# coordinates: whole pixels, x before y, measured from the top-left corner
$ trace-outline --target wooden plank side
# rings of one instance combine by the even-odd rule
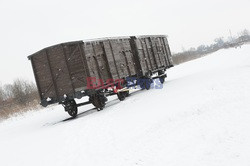
[[[117,48],[119,52],[119,54],[118,54],[120,57],[120,67],[123,74],[123,77],[126,77],[130,75],[130,72],[128,67],[127,64],[128,63],[126,57],[125,51],[123,45],[123,40],[125,39],[116,39],[117,44]]]
[[[160,37],[159,39],[160,41],[161,46],[162,44],[163,53],[163,57],[165,61],[166,66],[165,67],[171,66],[170,65],[170,63],[167,54],[168,56],[168,54],[164,41],[164,37]]]
[[[146,50],[147,48],[147,53],[150,59],[152,67],[152,70],[156,70],[157,68],[156,60],[153,54],[150,42],[148,38],[144,38],[145,44]]]
[[[162,66],[166,67],[167,66],[166,61],[166,59],[164,57],[164,46],[161,42],[161,41],[160,37],[156,37],[158,38],[155,38],[156,46],[158,54],[162,63]]]
[[[36,85],[37,85],[38,93],[41,101],[43,99],[41,89],[40,83],[39,83],[37,74],[35,68],[33,57],[30,58],[33,71],[35,79]]]
[[[132,62],[131,56],[130,54],[131,50],[129,40],[127,39],[120,39],[118,40],[120,47],[120,55],[123,63],[122,66],[124,70],[125,77],[131,76],[133,72],[133,67],[131,66]]]
[[[137,44],[136,45],[137,40],[135,36],[131,36],[129,40],[130,45],[131,49],[131,55],[133,58],[134,65],[135,69],[136,76],[141,76],[142,74],[142,68],[139,57],[139,53],[138,49],[139,51]]]
[[[162,60],[160,56],[159,55],[157,48],[157,41],[155,37],[150,37],[152,46],[152,49],[155,57],[157,61],[158,67],[159,68],[164,66],[162,62]]]
[[[121,55],[121,48],[120,43],[116,40],[118,39],[111,39],[110,42],[110,46],[111,44],[112,51],[114,55],[116,64],[117,66],[117,70],[119,74],[119,77],[122,78],[126,77],[125,70],[127,69],[124,69],[124,60],[123,62],[124,58]]]
[[[68,44],[63,46],[65,51],[67,61],[68,65],[69,72],[72,82],[74,89],[74,91],[77,91],[77,89],[82,88],[84,89],[87,85],[87,79],[86,81],[87,74],[86,67],[84,63],[83,62],[81,50],[80,51],[81,47],[80,43],[77,43],[73,44]]]
[[[108,79],[111,79],[111,75],[109,69],[109,68],[105,54],[103,47],[103,45],[101,41],[99,42],[94,42],[92,43],[95,55],[94,55],[97,62],[98,68],[99,72],[101,76],[100,76],[103,80],[104,84]]]
[[[163,38],[164,43],[166,48],[168,60],[169,60],[169,64],[170,66],[168,67],[173,66],[173,62],[170,49],[167,38]]]
[[[123,39],[123,46],[125,53],[125,54],[127,61],[127,65],[128,69],[130,72],[130,76],[136,75],[137,74],[136,71],[135,63],[136,63],[132,53],[132,49],[130,44],[130,40],[129,39],[125,39],[124,41]]]
[[[147,46],[144,38],[141,38],[140,41],[141,43],[144,56],[146,65],[147,67],[147,71],[150,71],[148,70],[152,71],[153,68],[152,65],[151,59],[149,54],[148,53]]]
[[[138,51],[139,62],[141,65],[141,70],[143,71],[141,71],[144,76],[148,71],[145,59],[144,54],[143,48],[139,38],[137,38],[135,42],[136,42],[136,44]]]
[[[46,52],[43,50],[36,54],[37,55],[32,57],[32,58],[34,74],[36,75],[36,81],[39,86],[40,90],[41,101],[42,100],[48,98],[48,97],[56,99],[56,93],[54,88],[53,85],[52,77],[50,75],[50,71],[49,66],[46,55]]]
[[[103,41],[103,45],[105,52],[105,53],[107,60],[108,65],[110,69],[111,77],[113,79],[119,79],[120,77],[119,78],[119,73],[117,68],[116,61],[114,54],[113,54],[109,40],[105,40]]]
[[[159,57],[157,53],[157,51],[153,40],[152,37],[148,37],[149,44],[151,49],[150,50],[154,58],[156,63],[157,69],[161,67],[161,65]]]
[[[49,49],[47,49],[47,53],[49,62],[51,67],[52,74],[55,85],[56,90],[58,95],[58,99],[61,98],[63,98],[64,94],[70,94],[74,93],[72,87],[71,81],[69,77],[69,72],[67,69],[67,65],[63,56],[64,56],[63,48],[59,45],[52,47]]]
[[[91,42],[87,42],[83,44],[84,49],[84,53],[87,61],[87,66],[86,66],[88,69],[90,78],[91,77],[93,77],[97,79],[101,79],[101,76],[99,71],[98,70],[98,64],[96,59],[95,56],[94,50]]]

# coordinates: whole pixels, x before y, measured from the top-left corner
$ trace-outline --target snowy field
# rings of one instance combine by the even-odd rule
[[[106,108],[99,113],[91,106],[80,107],[78,118],[71,120],[61,106],[55,106],[25,114],[21,117],[16,117],[0,123],[0,165],[5,166],[10,165],[39,166],[61,166],[65,165],[72,166],[88,166],[92,165],[101,166],[183,166],[246,166],[250,164],[250,45],[246,45],[239,49],[222,50],[203,58],[199,59],[171,68],[168,72],[168,77],[163,89],[157,89],[138,91],[134,92],[122,103],[115,97],[110,98]]]

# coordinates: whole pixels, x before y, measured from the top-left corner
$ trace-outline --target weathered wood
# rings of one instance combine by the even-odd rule
[[[36,72],[33,58],[30,59],[31,61],[32,66],[35,79],[38,91],[40,99],[41,101],[43,99],[40,85],[40,82],[38,82],[37,72]]]
[[[69,69],[68,59],[67,59],[65,50],[63,45],[61,45],[63,51],[63,55],[66,65],[67,70],[69,77],[69,79],[71,82],[72,91],[74,91],[75,88],[74,85],[72,78],[72,76]]]
[[[52,72],[52,69],[48,55],[47,50],[45,50],[45,52],[46,56],[49,69],[50,72],[49,73],[52,81],[52,85],[53,85],[56,96],[55,95],[56,99],[58,99],[58,90],[55,82],[56,78],[56,76],[55,78]]]
[[[60,102],[63,98],[64,94],[74,97],[77,92],[87,91],[87,77],[94,77],[97,79],[103,79],[103,83],[106,84],[108,79],[124,79],[128,77],[135,77],[139,78],[143,77],[147,77],[160,70],[166,69],[172,66],[171,54],[167,40],[165,36],[140,36],[138,37],[133,36],[129,37],[110,38],[87,41],[80,41],[64,43],[49,47],[30,56],[29,58],[31,61],[40,97],[43,100],[49,97],[55,100],[51,103]]]

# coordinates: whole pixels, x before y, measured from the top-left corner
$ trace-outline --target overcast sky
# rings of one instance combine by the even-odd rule
[[[45,47],[62,42],[103,37],[115,36],[138,35],[144,35],[165,34],[169,36],[169,42],[172,51],[177,52],[183,48],[195,47],[201,44],[211,44],[216,37],[225,36],[229,36],[229,30],[231,30],[233,35],[244,29],[250,29],[250,0],[237,0],[233,1],[227,0],[127,0],[71,0],[67,1],[61,0],[43,0],[39,1],[33,0],[0,0],[0,77],[0,81],[3,84],[12,82],[14,78],[22,78],[30,80],[34,80],[31,66],[26,57],[31,54]]]

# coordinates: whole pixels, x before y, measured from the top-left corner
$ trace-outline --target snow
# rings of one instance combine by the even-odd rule
[[[1,165],[54,165],[71,165],[124,166],[133,165],[150,166],[155,165],[164,166],[168,165],[181,166],[216,166],[249,165],[250,161],[250,85],[250,45],[245,45],[240,49],[233,49],[221,50],[208,56],[176,66],[168,71],[168,77],[163,89],[136,91],[123,102],[118,101],[117,97],[110,98],[106,108],[99,113],[90,105],[79,108],[79,116],[75,119],[70,119],[61,106],[53,106],[36,111],[30,112],[21,117],[16,117],[0,123],[0,147]]]

